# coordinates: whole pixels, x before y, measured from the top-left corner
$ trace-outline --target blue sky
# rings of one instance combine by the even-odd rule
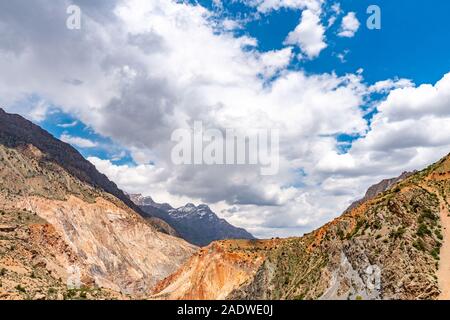
[[[7,111],[19,113],[44,127],[55,136],[71,144],[125,191],[150,195],[157,201],[181,206],[188,202],[208,204],[221,216],[261,237],[298,235],[320,225],[338,215],[372,184],[405,171],[422,168],[450,152],[450,18],[450,1],[366,0],[184,0],[83,0],[39,1],[17,0],[13,2],[0,1],[0,21],[9,27],[1,30],[0,45],[0,103]],[[278,175],[264,177],[246,166],[177,166],[171,158],[171,135],[176,129],[189,127],[198,120],[210,127],[220,129],[281,128]],[[81,29],[71,30],[66,25],[68,4],[78,5],[82,13]],[[381,10],[381,30],[369,30],[366,26],[368,5],[378,5]],[[429,128],[440,128],[431,134]]]
[[[75,137],[94,142],[96,145],[92,147],[83,147],[83,145],[71,143],[86,158],[94,156],[104,159],[112,159],[112,161],[118,164],[134,164],[134,162],[127,151],[124,147],[115,143],[109,138],[96,133],[94,130],[75,117],[67,113],[60,111],[56,106],[52,106],[53,110],[42,122],[38,123],[49,132],[58,138],[66,136]]]
[[[334,71],[341,74],[363,68],[366,81],[372,83],[377,81],[395,77],[412,79],[416,84],[437,82],[442,76],[442,66],[450,66],[450,56],[448,52],[450,48],[450,43],[447,32],[450,28],[450,21],[447,16],[450,11],[450,3],[446,1],[432,1],[426,4],[422,1],[414,0],[377,1],[357,0],[345,0],[340,2],[343,12],[353,11],[361,22],[361,26],[354,38],[346,39],[338,38],[335,34],[340,25],[337,23],[325,33],[329,41],[329,47],[325,49],[317,59],[292,65],[293,68],[304,68],[307,72],[317,73]],[[267,51],[282,48],[284,40],[289,32],[294,29],[300,19],[301,13],[297,10],[284,9],[279,11],[275,11],[260,19],[250,23],[243,31],[257,38],[261,49]],[[369,16],[366,12],[368,5],[377,4],[381,8],[382,16],[382,30],[370,30],[365,27],[365,22]],[[230,5],[231,13],[239,15],[244,5]],[[336,55],[349,50],[345,63],[340,63]],[[210,0],[198,1],[207,6],[212,4]]]

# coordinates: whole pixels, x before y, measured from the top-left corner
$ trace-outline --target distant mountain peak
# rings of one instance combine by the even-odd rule
[[[200,246],[204,246],[216,240],[231,239],[255,239],[252,235],[242,228],[238,228],[232,225],[225,220],[220,218],[213,212],[209,206],[205,204],[201,204],[197,206],[192,203],[187,203],[186,205],[176,208],[174,208],[168,204],[150,203],[150,200],[145,201],[142,197],[135,196],[131,199],[137,204],[140,205],[142,210],[146,212],[151,216],[157,217],[163,220],[173,227],[181,237],[192,243]]]
[[[127,194],[130,199],[137,205],[139,206],[152,205],[156,204],[153,199],[149,196],[144,196],[141,194]]]
[[[178,210],[187,211],[191,211],[197,209],[197,207],[192,203],[187,203],[186,205],[179,208],[178,209]]]

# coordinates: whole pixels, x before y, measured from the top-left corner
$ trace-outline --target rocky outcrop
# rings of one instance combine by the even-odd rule
[[[160,282],[153,291],[155,299],[193,299],[202,300],[225,299],[232,292],[254,277],[256,273],[265,259],[265,252],[278,243],[272,241],[250,240],[226,240],[213,243],[207,247],[202,249],[195,255],[191,258],[187,264],[169,277]]]
[[[95,285],[95,280],[85,272],[77,274],[83,285],[76,288],[67,286],[72,275],[66,266],[83,266],[83,262],[55,229],[52,225],[34,213],[24,210],[0,210],[0,223],[15,227],[0,229],[0,300],[20,300],[31,299],[35,300],[76,299],[130,299],[126,295],[107,289],[101,289]]]
[[[380,182],[369,187],[365,194],[363,198],[352,203],[346,211],[349,211],[355,208],[361,204],[365,202],[374,198],[383,192],[387,191],[388,190],[397,183],[407,178],[413,174],[415,173],[413,172],[403,172],[401,175],[395,178],[387,179],[385,179]]]

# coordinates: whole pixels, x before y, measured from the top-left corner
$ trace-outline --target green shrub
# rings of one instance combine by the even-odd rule
[[[377,221],[373,222],[372,227],[375,229],[380,230],[382,227],[382,225],[380,221],[379,220],[375,220]]]
[[[434,259],[439,260],[440,258],[440,248],[435,248],[431,251],[431,255],[432,255]]]
[[[424,208],[423,211],[419,217],[419,223],[421,223],[425,221],[425,220],[429,220],[434,222],[439,218],[428,208]]]
[[[421,223],[419,226],[418,230],[417,231],[417,235],[421,237],[422,237],[426,235],[431,235],[431,231],[428,228],[424,223]]]
[[[79,295],[80,298],[83,299],[87,299],[87,295],[86,291],[82,290]]]
[[[14,288],[20,292],[25,293],[26,293],[26,289],[19,284],[20,285],[18,285]]]
[[[401,227],[400,227],[396,230],[391,231],[390,236],[391,238],[396,239],[402,238],[405,232],[406,232],[405,228]]]
[[[416,241],[413,244],[413,245],[416,249],[421,251],[425,251],[425,246],[424,242],[420,239]]]
[[[51,287],[52,288],[49,288],[47,292],[49,293],[47,294],[54,294],[58,291],[56,289]]]

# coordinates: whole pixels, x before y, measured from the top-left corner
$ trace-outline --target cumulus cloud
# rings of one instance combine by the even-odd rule
[[[284,49],[275,51],[271,51],[263,53],[260,58],[261,62],[264,67],[264,72],[263,70],[264,76],[269,78],[273,76],[278,72],[285,69],[290,63],[292,58],[293,53],[292,52],[292,48],[286,48]]]
[[[395,90],[391,92],[386,100],[380,105],[379,109],[390,122],[399,121],[406,119],[422,119],[431,116],[444,118],[450,116],[450,74],[448,73],[434,85],[428,84],[423,84],[418,87],[406,86]]]
[[[395,80],[367,88],[360,72],[341,76],[332,73],[310,74],[289,69],[293,51],[291,47],[269,52],[258,51],[256,39],[235,34],[223,27],[223,22],[211,18],[212,13],[200,5],[164,0],[135,0],[105,1],[96,7],[91,0],[73,1],[82,7],[83,25],[81,30],[73,31],[65,28],[67,1],[50,2],[18,0],[7,4],[0,1],[0,20],[2,31],[0,39],[0,102],[10,110],[29,116],[43,108],[21,108],[28,97],[36,95],[67,112],[100,134],[125,147],[138,165],[116,165],[109,159],[89,158],[91,162],[128,192],[138,192],[153,196],[155,200],[181,206],[187,202],[205,202],[235,225],[246,227],[259,237],[298,235],[338,215],[353,200],[362,194],[369,184],[398,173],[407,168],[415,168],[438,157],[446,147],[446,131],[433,137],[426,137],[404,138],[415,133],[412,128],[422,120],[421,131],[425,132],[425,125],[443,126],[448,117],[448,75],[436,85],[408,86]],[[171,133],[178,128],[191,128],[195,121],[202,121],[206,128],[228,129],[264,128],[280,130],[280,172],[274,176],[261,176],[258,166],[175,166],[171,160]],[[291,35],[292,45],[298,45],[307,56],[315,57],[327,46],[319,13],[322,1],[257,1],[258,8],[277,8],[295,6],[303,10],[301,23]],[[382,91],[387,95],[386,100],[377,106],[379,110],[369,129],[362,106],[366,105],[368,94]],[[345,156],[340,153],[335,137],[342,134],[361,137]],[[393,132],[391,136],[383,136],[384,131]],[[76,138],[66,134],[65,140]]]
[[[97,157],[88,157],[87,160],[91,162],[101,172],[105,174],[119,186],[123,190],[130,193],[139,193],[147,196],[151,196],[158,201],[162,203],[169,203],[176,207],[182,206],[189,202],[200,204],[202,202],[198,199],[184,196],[178,196],[170,194],[167,190],[170,183],[171,176],[168,170],[151,164],[127,165],[116,165],[110,160],[101,159]]]
[[[307,56],[310,59],[317,57],[323,49],[327,48],[327,44],[325,42],[325,29],[320,20],[320,16],[316,13],[309,9],[303,11],[300,23],[292,32],[290,32],[285,41],[285,44],[292,45],[297,45]]]
[[[347,37],[349,38],[354,37],[360,26],[360,23],[356,16],[355,12],[350,12],[345,16],[344,16],[338,36],[343,37]]]
[[[403,170],[410,170],[419,169],[439,159],[450,151],[450,133],[448,123],[450,123],[450,98],[449,94],[450,82],[450,74],[446,74],[443,78],[434,85],[426,84],[416,87],[410,84],[406,87],[395,89],[388,94],[387,98],[377,106],[377,112],[372,121],[371,130],[354,144],[348,154],[342,155],[331,151],[317,166],[318,170],[340,176],[375,176],[377,172],[381,172],[385,175],[394,175]],[[437,131],[431,128],[439,128]]]

